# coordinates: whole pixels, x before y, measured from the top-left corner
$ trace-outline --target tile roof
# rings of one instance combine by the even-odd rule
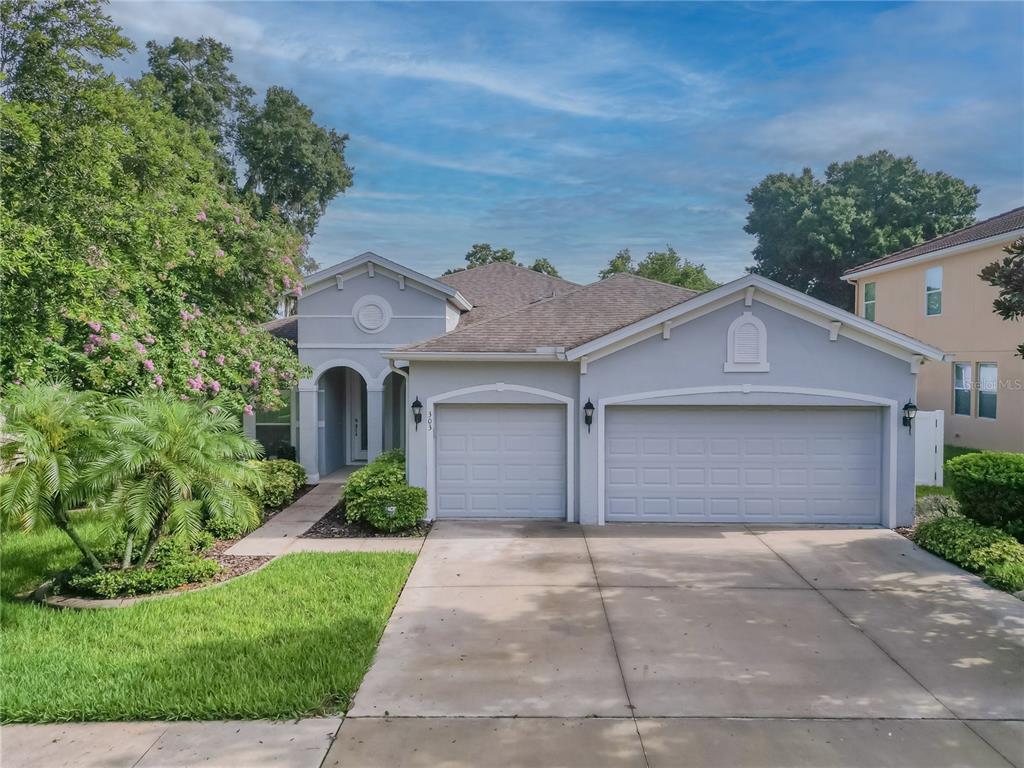
[[[399,349],[410,352],[535,352],[537,347],[562,347],[569,349],[609,333],[696,296],[698,292],[627,274],[618,274],[592,284],[576,288],[494,317],[459,327],[447,334]]]
[[[277,319],[261,324],[261,327],[267,330],[274,336],[297,343],[298,337],[298,317],[293,315],[288,317]]]
[[[458,291],[473,305],[473,309],[461,316],[459,327],[493,318],[537,301],[559,295],[580,288],[577,284],[512,264],[498,262],[441,276],[438,280]]]
[[[996,236],[1024,228],[1024,207],[1019,207],[953,232],[860,265],[845,271],[843,275],[851,275],[864,270],[883,266],[930,253]]]

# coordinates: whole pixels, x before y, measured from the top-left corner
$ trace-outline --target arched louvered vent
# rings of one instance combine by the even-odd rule
[[[729,326],[727,344],[727,358],[724,368],[725,372],[762,372],[770,370],[767,359],[767,335],[764,323],[750,312],[746,311]]]

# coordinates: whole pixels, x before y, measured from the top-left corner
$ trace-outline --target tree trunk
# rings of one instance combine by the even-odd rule
[[[134,534],[128,532],[121,565],[122,569],[128,569],[131,565],[131,559],[133,547]]]
[[[65,513],[61,512],[54,516],[54,521],[58,528],[68,535],[80,551],[89,565],[94,571],[98,571],[102,570],[102,565],[91,550],[79,536],[77,532],[72,527]]]
[[[158,541],[163,532],[164,527],[166,523],[166,514],[161,514],[155,522],[150,532],[145,546],[137,564],[139,567],[143,567],[147,564]]]

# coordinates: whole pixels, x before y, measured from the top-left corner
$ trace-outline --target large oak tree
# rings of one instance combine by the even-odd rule
[[[897,157],[885,150],[829,166],[820,181],[807,167],[800,174],[772,173],[751,190],[746,199],[751,207],[744,230],[757,238],[752,271],[848,310],[853,306],[853,290],[840,278],[844,270],[971,224],[978,205],[978,188],[944,172],[929,172],[920,168],[912,157]]]

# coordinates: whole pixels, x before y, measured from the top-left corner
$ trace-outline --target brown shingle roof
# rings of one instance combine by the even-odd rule
[[[1019,207],[953,232],[883,257],[865,263],[845,271],[843,275],[850,275],[868,269],[878,267],[949,248],[993,237],[1019,229],[1024,228],[1024,207]]]
[[[473,309],[461,316],[459,327],[493,318],[537,301],[559,295],[578,288],[576,284],[512,264],[498,262],[442,276],[437,279],[457,290],[473,305]]]
[[[267,330],[274,336],[297,343],[298,337],[298,319],[296,315],[283,318],[277,319],[262,324],[261,327]]]
[[[570,349],[692,298],[697,292],[627,274],[619,274],[605,279],[517,309],[500,316],[459,327],[450,333],[400,349],[409,352],[535,352],[537,347],[562,347]]]

